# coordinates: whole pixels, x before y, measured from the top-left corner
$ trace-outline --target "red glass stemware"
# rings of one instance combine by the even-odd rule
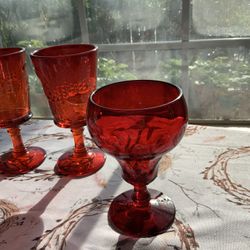
[[[96,46],[89,44],[67,44],[65,45],[53,46],[41,49],[36,51],[31,54],[31,58],[37,75],[41,82],[45,93],[48,99],[51,111],[54,117],[54,121],[57,126],[65,128],[71,128],[75,144],[74,150],[69,151],[65,153],[59,158],[55,167],[55,172],[60,175],[83,176],[88,176],[99,170],[103,165],[105,161],[105,156],[101,150],[94,148],[86,148],[84,144],[83,127],[86,123],[86,107],[89,96],[96,87],[97,48]]]
[[[175,216],[175,206],[171,200],[160,192],[151,189],[147,190],[147,185],[155,179],[157,175],[157,164],[163,154],[175,147],[183,136],[187,123],[187,107],[181,90],[177,87],[171,84],[159,81],[149,80],[134,80],[121,82],[108,85],[97,90],[91,95],[88,105],[87,124],[92,137],[96,144],[106,152],[114,156],[118,161],[122,168],[124,180],[133,185],[135,190],[130,190],[116,197],[111,204],[108,214],[109,223],[112,228],[122,234],[134,237],[150,237],[165,232],[173,223]]]
[[[0,173],[7,175],[17,175],[27,173],[40,165],[44,161],[46,154],[44,150],[38,147],[31,147],[25,148],[21,137],[20,130],[18,126],[31,118],[32,114],[30,110],[28,80],[25,65],[26,60],[25,49],[21,48],[1,48],[0,51],[0,121],[0,128],[6,128],[11,138],[13,145],[13,150],[3,154],[0,158]]]

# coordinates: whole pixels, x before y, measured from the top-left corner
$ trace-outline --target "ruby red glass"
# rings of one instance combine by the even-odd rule
[[[123,193],[114,199],[109,209],[108,218],[110,226],[119,233],[133,237],[151,237],[165,232],[173,223],[175,216],[175,207],[172,201],[162,193],[152,189],[147,190],[147,185],[155,179],[157,175],[157,164],[161,158],[161,156],[176,146],[183,136],[187,123],[187,107],[181,90],[177,87],[171,84],[159,81],[149,80],[135,80],[116,83],[100,88],[91,95],[88,106],[87,123],[90,133],[95,143],[102,149],[116,158],[122,167],[123,175],[124,180],[133,185],[134,189]]]
[[[46,154],[44,150],[38,147],[31,147],[25,148],[24,144],[23,144],[20,132],[19,125],[25,122],[31,118],[32,114],[30,110],[29,93],[28,80],[25,65],[26,60],[25,49],[21,48],[1,48],[0,51],[0,128],[6,128],[11,138],[13,145],[13,149],[1,155],[0,160],[0,173],[6,175],[17,175],[26,173],[36,168],[44,161]]]
[[[37,75],[41,82],[45,93],[48,99],[49,103],[54,119],[55,124],[60,127],[66,128],[70,128],[73,134],[75,145],[74,149],[64,153],[58,160],[55,168],[55,172],[60,175],[81,176],[87,176],[92,174],[99,170],[103,165],[105,161],[105,157],[103,153],[100,149],[92,148],[86,148],[84,144],[83,127],[86,123],[86,108],[89,95],[95,90],[96,86],[97,54],[97,47],[90,44],[67,44],[65,45],[53,46],[41,49],[36,51],[31,54],[31,58]]]

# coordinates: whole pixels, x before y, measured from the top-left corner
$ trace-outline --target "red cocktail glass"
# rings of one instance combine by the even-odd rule
[[[37,75],[41,82],[45,93],[48,99],[51,111],[54,117],[54,121],[57,126],[65,128],[70,128],[73,134],[75,145],[74,150],[65,153],[59,158],[55,167],[55,172],[60,175],[81,176],[87,176],[92,174],[101,168],[105,161],[105,156],[101,150],[93,148],[86,148],[84,144],[83,127],[86,123],[86,107],[89,96],[96,87],[97,50],[96,46],[89,44],[71,44],[47,47],[36,51],[31,54],[31,58]]]
[[[157,165],[162,155],[176,146],[183,136],[187,123],[187,107],[181,90],[177,87],[171,84],[159,81],[149,80],[135,80],[116,83],[100,88],[91,95],[88,105],[87,124],[92,137],[96,144],[106,152],[116,158],[122,167],[123,175],[124,180],[133,185],[135,189],[123,193],[114,199],[110,207],[108,214],[109,224],[113,229],[122,234],[134,237],[150,237],[165,232],[173,223],[175,216],[175,208],[173,202],[166,196],[155,190],[147,189],[147,185],[155,179],[157,175]]]
[[[12,140],[13,148],[14,149],[0,156],[0,173],[7,175],[17,175],[27,173],[40,165],[44,161],[46,154],[44,150],[38,147],[31,147],[25,148],[24,144],[23,144],[20,132],[19,125],[30,119],[32,115],[30,110],[29,93],[28,80],[25,65],[26,60],[25,49],[21,48],[1,48],[0,51],[0,128],[6,128]]]

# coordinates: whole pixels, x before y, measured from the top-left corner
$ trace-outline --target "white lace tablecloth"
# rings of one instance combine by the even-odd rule
[[[39,249],[95,250],[120,249],[166,250],[170,249],[233,250],[250,250],[250,128],[214,127],[189,125],[185,135],[180,144],[173,150],[164,156],[159,165],[158,178],[148,186],[166,193],[175,203],[177,211],[176,219],[169,231],[156,237],[136,239],[126,237],[115,232],[109,227],[107,220],[107,211],[113,197],[132,187],[121,178],[121,170],[114,158],[107,156],[107,160],[103,168],[94,175],[84,178],[73,179],[65,177],[61,178],[54,174],[53,170],[56,160],[64,151],[73,146],[73,140],[70,130],[56,127],[52,121],[44,121],[34,120],[20,127],[25,145],[34,145],[42,147],[47,151],[47,157],[43,164],[33,172],[17,177],[10,177],[0,176],[0,249],[16,250]],[[0,130],[0,154],[12,148],[9,137],[4,130]]]

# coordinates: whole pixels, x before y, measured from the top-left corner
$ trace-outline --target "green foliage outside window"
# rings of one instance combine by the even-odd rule
[[[191,114],[193,119],[207,118],[208,119],[220,119],[224,120],[235,119],[248,119],[250,111],[249,101],[250,99],[250,68],[247,58],[236,53],[233,57],[218,54],[218,56],[208,57],[205,58],[201,56],[195,58],[188,68],[188,83],[183,83],[183,85],[188,84],[189,86],[188,100]],[[161,64],[160,77],[165,80],[175,83],[179,83],[183,72],[183,68],[181,59],[170,59],[167,63],[163,62]],[[242,105],[245,105],[244,109],[242,109]]]
[[[98,83],[98,87],[103,86],[109,83],[116,82],[114,81],[129,80],[136,79],[136,76],[132,73],[130,71],[128,67],[128,65],[121,63],[116,62],[114,59],[109,59],[100,57],[98,61],[98,77],[97,81]]]
[[[17,41],[17,46],[28,48],[41,48],[46,46],[46,45],[43,41],[32,39],[30,40],[22,40],[18,42]]]

